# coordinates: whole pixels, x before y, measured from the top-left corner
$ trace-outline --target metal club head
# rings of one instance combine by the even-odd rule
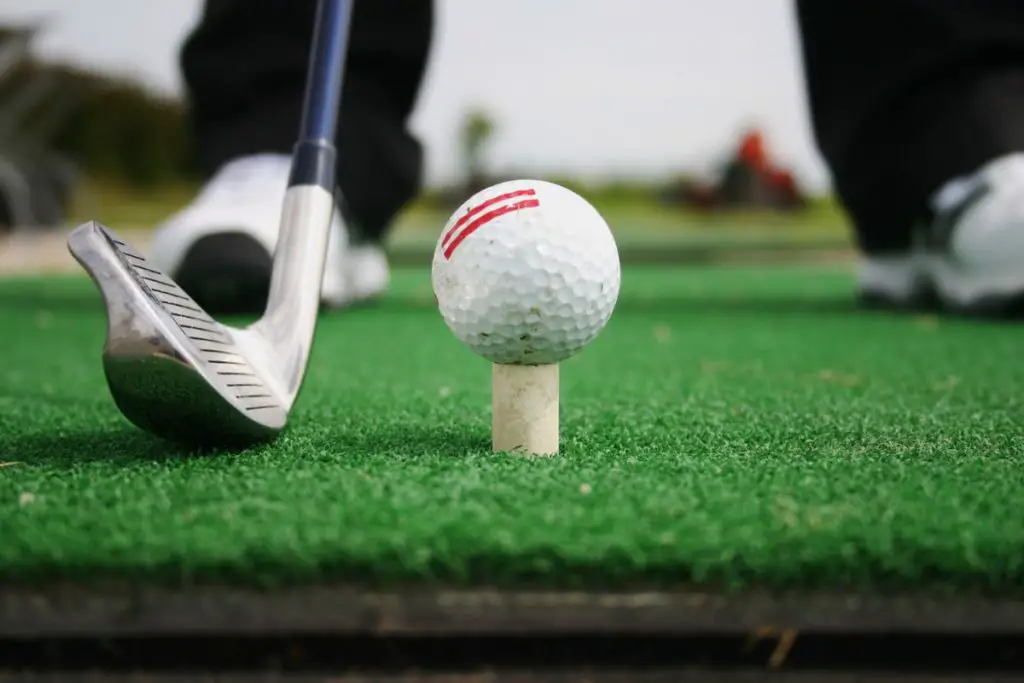
[[[106,306],[108,326],[102,361],[109,389],[118,408],[135,426],[168,440],[193,446],[244,446],[271,439],[285,427],[288,415],[302,385],[316,327],[321,281],[334,204],[333,195],[317,185],[291,187],[286,196],[266,313],[260,320],[242,329],[218,323],[172,280],[113,232],[93,221],[77,227],[68,237],[68,249],[99,287]]]
[[[138,252],[99,223],[91,222],[78,227],[68,238],[69,250],[98,285],[105,301],[108,319],[108,333],[103,355],[103,365],[109,388],[118,408],[135,425],[158,436],[178,442],[211,443],[249,443],[271,438],[285,426],[290,402],[277,381],[266,354],[254,353],[259,345],[250,330],[232,328],[216,322],[171,279],[153,266]]]

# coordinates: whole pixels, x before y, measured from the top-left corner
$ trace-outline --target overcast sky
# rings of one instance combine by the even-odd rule
[[[438,0],[439,15],[434,53],[413,125],[428,149],[428,180],[448,179],[457,169],[453,134],[466,107],[479,104],[493,112],[500,125],[489,157],[493,165],[569,171],[595,176],[658,175],[677,169],[706,170],[749,123],[759,123],[767,130],[771,148],[815,190],[828,186],[827,175],[814,148],[807,116],[799,50],[791,0],[518,0],[514,5],[496,0]],[[38,43],[38,54],[131,75],[164,92],[181,92],[176,55],[183,37],[197,19],[202,4],[197,0],[0,0],[0,22],[49,17],[50,27]]]

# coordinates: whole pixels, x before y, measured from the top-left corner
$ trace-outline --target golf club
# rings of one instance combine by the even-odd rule
[[[342,86],[352,0],[319,0],[302,118],[283,207],[267,306],[261,319],[243,329],[218,324],[173,281],[117,235],[95,221],[76,227],[68,239],[68,249],[99,287],[106,307],[108,327],[102,365],[116,406],[134,425],[164,439],[193,446],[240,447],[272,439],[283,429],[304,380],[316,326],[321,283],[335,202],[335,132]]]

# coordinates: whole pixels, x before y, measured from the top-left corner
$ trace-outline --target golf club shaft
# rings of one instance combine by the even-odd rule
[[[352,0],[319,0],[313,37],[302,117],[283,209],[266,312],[259,323],[272,348],[283,349],[281,361],[287,370],[286,390],[293,400],[302,382],[318,314],[320,291],[335,205],[336,152],[334,143],[345,68]]]
[[[299,141],[327,141],[333,145],[336,130],[348,43],[348,30],[351,12],[351,0],[321,0],[318,4],[318,13],[314,34],[313,48],[308,72],[303,113],[300,126]]]
[[[333,193],[335,189],[335,138],[348,44],[348,37],[352,0],[318,0],[315,25],[298,140],[295,150],[289,186],[318,185]]]

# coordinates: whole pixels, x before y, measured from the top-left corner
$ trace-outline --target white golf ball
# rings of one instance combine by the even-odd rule
[[[432,283],[442,317],[455,336],[477,354],[497,364],[522,365],[555,364],[570,357],[595,339],[610,319],[619,294],[621,275],[618,249],[609,226],[595,208],[581,196],[559,185],[537,180],[517,180],[498,184],[476,193],[453,213],[440,236],[433,256]]]

